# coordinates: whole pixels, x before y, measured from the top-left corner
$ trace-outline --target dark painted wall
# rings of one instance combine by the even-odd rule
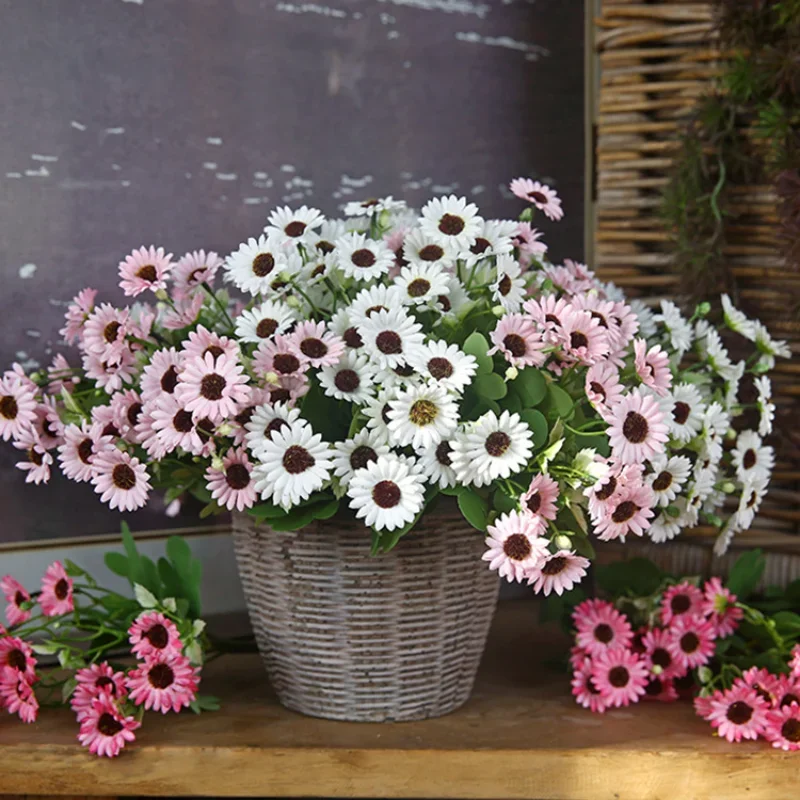
[[[314,204],[331,214],[350,197],[392,194],[420,204],[432,193],[455,191],[473,196],[487,215],[510,215],[519,210],[502,186],[518,173],[547,178],[560,190],[568,216],[560,225],[543,225],[555,257],[582,254],[582,136],[583,14],[580,0],[332,0],[331,4],[283,0],[0,0],[0,361],[50,362],[64,305],[83,286],[94,285],[115,301],[116,267],[121,257],[139,244],[160,243],[176,254],[201,246],[224,254],[263,227],[268,209],[277,204]],[[115,531],[119,516],[101,509],[89,487],[56,480],[47,488],[28,487],[13,466],[16,450],[0,443],[0,541]],[[162,527],[165,519],[156,511],[133,518],[134,528]]]

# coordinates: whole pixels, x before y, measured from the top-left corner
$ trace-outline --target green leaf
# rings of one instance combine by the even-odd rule
[[[634,558],[627,561],[616,562],[603,566],[596,567],[596,576],[598,584],[604,591],[615,597],[627,594],[639,596],[647,596],[654,593],[658,589],[665,577],[657,565],[645,558]]]
[[[529,408],[536,406],[544,399],[547,392],[547,383],[544,377],[540,371],[533,367],[526,367],[520,371],[517,377],[514,381],[514,387],[519,394],[525,406]]]
[[[594,561],[596,554],[592,543],[588,536],[583,534],[582,532],[576,532],[572,537],[572,545],[576,553],[579,555],[589,559],[590,561]]]
[[[208,695],[197,695],[196,699],[190,704],[190,708],[197,714],[203,712],[216,711],[220,709],[220,702],[218,698]]]
[[[573,409],[573,399],[566,391],[556,384],[549,384],[547,391],[547,407],[549,415],[554,415],[561,419],[568,419]]]
[[[438,486],[430,485],[426,489],[424,501],[422,507],[413,519],[400,528],[390,531],[380,531],[379,546],[381,550],[377,551],[387,553],[396,546],[400,539],[410,531],[417,523],[427,508],[439,494]]]
[[[520,417],[530,428],[533,434],[533,439],[534,449],[537,450],[545,446],[548,440],[548,433],[549,429],[547,421],[544,415],[538,409],[526,409],[520,413]]]
[[[69,559],[65,559],[64,564],[67,574],[71,577],[82,577],[87,575],[88,573]]]
[[[727,588],[736,595],[739,600],[743,601],[752,594],[760,580],[766,565],[766,559],[759,548],[742,554],[737,560],[731,569],[727,582]]]
[[[474,379],[472,385],[475,391],[480,397],[492,400],[499,400],[506,396],[507,390],[507,386],[503,378],[494,372],[478,374]]]
[[[479,332],[473,331],[466,339],[462,348],[464,352],[473,356],[477,359],[478,374],[492,372],[493,368],[493,360],[488,356],[489,344],[486,338]]]
[[[780,635],[786,638],[794,638],[800,636],[800,615],[790,611],[779,611],[772,616]]]
[[[465,519],[476,529],[482,531],[486,530],[488,519],[488,505],[485,499],[478,494],[474,491],[461,493],[458,497],[458,505],[461,512]]]
[[[154,594],[137,582],[134,586],[134,593],[137,601],[141,607],[147,609],[154,608],[158,605],[158,601]]]
[[[140,556],[140,563],[143,579],[143,585],[159,599],[163,597],[162,587],[161,582],[156,565],[149,557],[144,556]]]
[[[491,506],[499,513],[507,513],[518,508],[518,499],[510,497],[500,489],[497,489],[493,494]]]
[[[141,582],[142,578],[139,555],[133,536],[131,534],[130,529],[127,523],[123,521],[121,524],[122,531],[121,536],[122,542],[128,558],[128,577],[131,583]]]
[[[157,567],[160,579],[165,590],[165,595],[176,598],[184,597],[184,591],[181,580],[177,572],[171,563],[167,559],[162,557],[158,561]]]
[[[129,563],[127,557],[117,552],[111,551],[104,554],[104,561],[108,569],[115,574],[124,578],[129,578]]]
[[[278,518],[285,516],[286,512],[284,509],[269,502],[261,502],[247,510],[247,513],[254,518],[259,521]]]

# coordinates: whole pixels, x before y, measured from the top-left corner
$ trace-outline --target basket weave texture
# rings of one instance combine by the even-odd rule
[[[240,574],[257,643],[279,701],[288,708],[312,716],[351,721],[405,721],[441,716],[459,708],[470,695],[496,605],[500,580],[480,559],[485,547],[481,536],[456,511],[424,516],[388,555],[369,556],[369,535],[362,524],[339,518],[317,522],[296,532],[277,532],[243,514],[234,514],[234,540]]]

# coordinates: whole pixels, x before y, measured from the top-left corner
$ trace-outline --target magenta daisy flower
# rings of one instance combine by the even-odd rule
[[[22,607],[22,605],[30,600],[30,595],[18,581],[10,575],[6,575],[0,581],[0,590],[2,591],[7,603],[6,610],[6,617],[10,626],[14,626],[25,622],[32,617],[31,611]]]
[[[51,476],[51,466],[53,462],[53,457],[46,449],[37,433],[33,430],[26,430],[14,443],[14,447],[25,452],[26,460],[14,463],[17,468],[26,472],[25,482],[37,484],[47,483]]]
[[[96,494],[100,494],[102,502],[107,502],[111,509],[118,509],[122,511],[132,511],[146,504],[151,486],[146,468],[138,459],[125,452],[115,449],[98,453],[94,458],[95,474],[92,479]]]
[[[651,506],[654,501],[652,489],[646,484],[637,484],[633,482],[618,486],[618,490],[602,507],[597,515],[593,515],[594,531],[600,540],[605,541],[617,539],[624,541],[628,534],[640,536],[650,527],[650,521],[654,514]]]
[[[191,331],[183,345],[182,350],[185,360],[211,355],[215,358],[225,354],[235,359],[240,355],[239,345],[235,340],[208,330],[201,324],[195,331]]]
[[[715,650],[715,636],[714,629],[711,623],[702,617],[698,616],[690,617],[685,614],[672,619],[668,630],[674,659],[684,671],[697,668],[706,664],[713,657]]]
[[[590,658],[584,658],[580,664],[574,668],[572,682],[571,680],[572,693],[577,703],[584,708],[596,713],[603,713],[609,706],[608,700],[596,687],[592,677],[594,665]]]
[[[177,626],[168,618],[159,612],[149,611],[141,614],[134,621],[128,631],[133,654],[142,659],[165,657],[182,654],[183,644]]]
[[[79,722],[91,711],[92,701],[103,694],[109,694],[117,701],[125,698],[127,694],[124,672],[115,672],[107,662],[99,664],[93,663],[86,667],[76,671],[75,676],[77,684],[70,700],[71,709],[76,713]]]
[[[778,697],[782,690],[780,676],[770,673],[767,669],[763,668],[751,667],[742,674],[741,678],[736,679],[733,684],[735,687],[739,681],[749,687],[755,689],[757,693],[763,699],[773,708],[777,705]]]
[[[679,661],[675,659],[672,653],[672,642],[668,630],[654,627],[648,629],[641,638],[643,650],[642,657],[653,675],[666,679],[681,675],[684,671]]]
[[[559,496],[559,483],[547,475],[537,474],[532,480],[527,491],[520,497],[520,506],[522,510],[549,520],[555,520],[557,513],[557,506],[556,502]]]
[[[37,403],[34,390],[27,384],[13,377],[13,373],[7,372],[0,380],[0,436],[5,442],[12,438],[19,439],[25,431],[33,427],[36,421]]]
[[[610,408],[622,398],[624,390],[617,367],[608,361],[602,361],[593,365],[587,370],[585,382],[585,389],[587,397],[593,406],[604,419],[608,419]]]
[[[184,254],[178,261],[172,269],[173,291],[176,299],[182,300],[202,288],[202,283],[213,284],[217,272],[224,262],[216,252],[211,251],[207,253],[202,249]]]
[[[791,658],[789,662],[789,666],[792,674],[796,677],[800,677],[800,644],[796,644],[791,651]]]
[[[609,706],[617,707],[626,706],[637,701],[645,692],[645,688],[650,678],[646,664],[634,653],[624,648],[607,648],[593,658],[592,681]]]
[[[35,669],[37,661],[30,645],[21,638],[7,635],[0,639],[0,669],[9,668],[14,670],[27,682],[33,684],[37,678]]]
[[[56,561],[48,567],[43,577],[41,591],[38,600],[44,616],[56,616],[71,613],[74,609],[73,583],[60,561]]]
[[[790,705],[768,712],[768,722],[763,734],[773,747],[787,751],[795,751],[800,749],[800,705]]]
[[[517,178],[511,181],[509,188],[514,195],[530,203],[543,212],[550,220],[557,221],[563,219],[563,210],[561,206],[561,201],[554,190],[538,181],[534,181],[528,178]]]
[[[714,577],[705,583],[703,591],[703,604],[702,611],[711,621],[715,628],[717,637],[722,638],[732,635],[736,630],[744,614],[743,610],[735,606],[737,599],[736,595],[722,585],[720,578]]]
[[[75,297],[69,306],[65,315],[66,326],[58,332],[68,345],[81,338],[85,321],[94,309],[94,301],[97,294],[96,290],[89,288],[85,288]]]
[[[800,705],[800,682],[792,675],[781,674],[776,677],[778,682],[775,691],[775,700],[774,705],[778,708],[782,708],[793,703]]]
[[[656,400],[652,396],[643,394],[638,388],[611,407],[608,434],[613,455],[624,464],[641,463],[663,452],[668,436],[668,427],[664,421],[664,416]]]
[[[566,311],[562,319],[562,324],[557,333],[563,360],[584,365],[591,365],[607,357],[609,350],[609,342],[606,329],[601,326],[599,321],[588,312],[573,308]]]
[[[258,375],[266,376],[271,373],[280,376],[298,376],[304,374],[308,366],[308,360],[303,354],[298,352],[292,340],[287,336],[276,334],[273,339],[262,342],[258,347],[253,357],[253,368]]]
[[[247,383],[248,379],[242,366],[230,355],[225,354],[215,357],[209,353],[202,358],[195,358],[188,361],[184,367],[175,394],[178,401],[199,418],[207,417],[216,422],[235,417],[241,404],[247,401],[248,395]]]
[[[126,309],[122,310],[116,308],[110,304],[104,303],[96,308],[86,321],[83,330],[83,345],[86,352],[96,355],[101,361],[116,365],[121,360],[123,351],[127,349],[126,337],[129,331],[130,323],[130,312]]]
[[[511,582],[522,582],[532,570],[540,566],[547,555],[547,540],[542,537],[544,524],[541,518],[513,511],[500,516],[493,525],[488,526],[486,542],[487,550],[481,558],[489,563],[490,570],[498,570],[500,577],[505,577]]]
[[[184,356],[173,348],[155,351],[150,358],[149,362],[144,368],[141,378],[141,397],[144,403],[155,400],[163,394],[173,394],[178,382],[178,377],[184,361]]]
[[[577,633],[576,638],[577,645],[585,649],[590,655],[595,656],[610,648],[624,649],[629,647],[633,634],[630,624],[625,616],[615,609],[611,604],[595,600],[593,604],[583,603],[575,609],[573,617]]]
[[[548,597],[552,590],[559,596],[565,591],[569,591],[586,576],[586,571],[590,564],[589,560],[570,551],[562,549],[553,554],[549,554],[541,565],[530,570],[527,576],[528,583],[533,586],[534,593],[541,593]]]
[[[10,668],[1,668],[0,673],[0,708],[5,707],[10,714],[17,714],[22,721],[29,724],[35,721],[38,715],[39,705],[31,685],[20,672]]]
[[[666,678],[662,676],[650,676],[648,682],[645,687],[645,692],[641,699],[662,702],[673,702],[679,699],[679,695],[675,687],[673,682],[670,678]]]
[[[542,351],[545,346],[540,331],[529,318],[522,314],[508,313],[500,320],[491,334],[491,340],[495,346],[488,353],[500,352],[510,364],[518,367],[533,366],[541,366],[547,357]]]
[[[666,396],[672,384],[672,374],[669,362],[669,355],[657,344],[648,350],[646,341],[642,339],[634,339],[635,366],[636,372],[643,384],[651,389],[660,396]]]
[[[690,617],[706,615],[703,594],[699,588],[688,581],[684,581],[665,590],[662,597],[661,606],[661,619],[663,624],[667,626],[678,616],[686,615]]]
[[[143,705],[146,710],[160,711],[165,714],[171,711],[179,712],[181,708],[189,706],[195,699],[199,683],[199,670],[191,665],[189,659],[182,655],[174,653],[163,653],[148,658],[142,666],[130,672],[127,678],[127,684],[131,701],[138,705]]]
[[[120,285],[126,296],[137,296],[147,290],[155,291],[166,289],[166,278],[172,267],[172,254],[165,254],[164,248],[146,247],[135,250],[119,264]]]
[[[231,511],[235,510],[242,511],[253,506],[257,499],[252,473],[252,465],[244,448],[230,449],[223,459],[223,469],[217,469],[212,466],[206,472],[207,487],[212,497],[221,506]]]
[[[345,341],[327,330],[324,322],[305,321],[299,324],[288,338],[289,347],[301,358],[306,360],[314,367],[333,366],[338,362],[345,349]]]
[[[584,665],[590,658],[589,654],[582,648],[574,645],[570,650],[569,663],[573,670],[576,670]]]
[[[88,748],[93,755],[109,757],[116,757],[129,742],[135,741],[134,731],[142,725],[132,716],[125,716],[109,693],[103,693],[92,700],[91,705],[82,718],[78,738],[81,745]]]
[[[769,723],[769,705],[752,688],[740,684],[734,688],[720,693],[716,693],[709,698],[707,718],[720,736],[731,742],[738,742],[744,739],[756,739],[765,733]]]

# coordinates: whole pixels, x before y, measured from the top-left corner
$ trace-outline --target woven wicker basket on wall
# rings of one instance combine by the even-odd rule
[[[369,556],[369,534],[363,524],[337,518],[313,524],[297,532],[277,532],[243,514],[234,515],[234,541],[240,574],[257,643],[272,683],[282,705],[308,715],[348,721],[404,721],[445,715],[462,705],[469,697],[493,616],[499,588],[498,576],[480,559],[485,548],[482,537],[455,510],[426,516],[387,556]]]
[[[595,196],[592,210],[590,255],[601,276],[623,287],[629,295],[654,298],[674,295],[679,279],[672,267],[669,239],[660,211],[662,197],[679,143],[680,131],[694,113],[697,99],[707,91],[719,68],[712,2],[643,2],[631,0],[590,0],[595,54],[593,92],[590,104],[595,128]],[[776,197],[772,186],[752,186],[741,190],[726,252],[746,307],[764,321],[775,336],[789,340],[795,353],[800,349],[800,326],[786,315],[787,290],[797,295],[800,276],[783,268],[777,242]],[[800,431],[795,421],[800,411],[800,365],[794,361],[778,363],[773,379],[778,415],[775,441],[777,461],[773,487],[754,526],[755,535],[734,542],[736,547],[759,545],[788,558],[775,573],[783,580],[800,576],[800,556],[791,554],[800,532]],[[702,528],[694,533],[691,543],[658,548],[646,547],[648,556],[665,563],[672,559],[672,548],[681,548],[686,568],[724,572],[726,560],[714,564],[709,553],[715,531]]]

